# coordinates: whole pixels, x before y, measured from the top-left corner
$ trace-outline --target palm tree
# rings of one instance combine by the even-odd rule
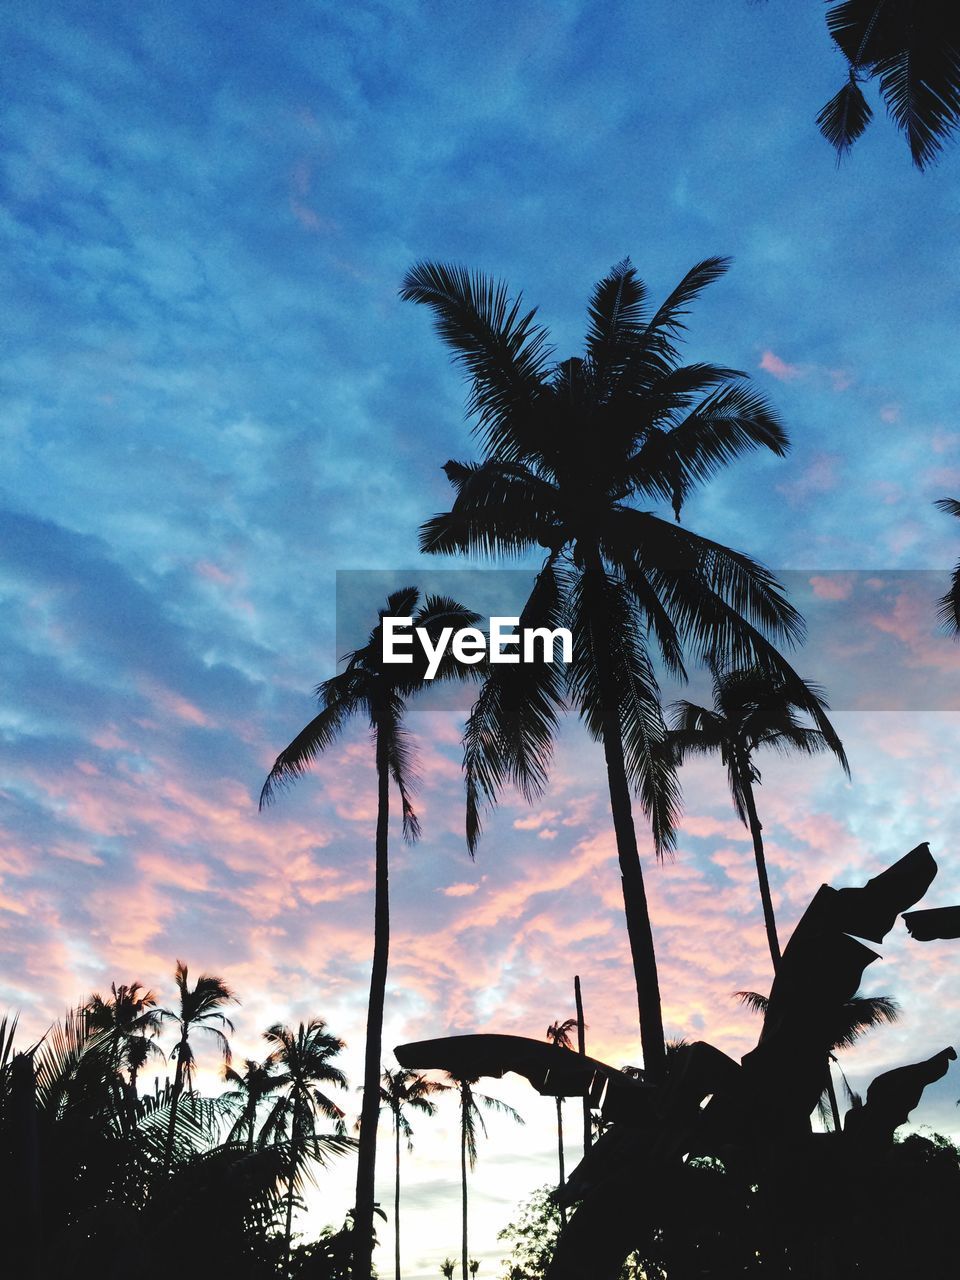
[[[477,1092],[473,1087],[478,1079],[447,1073],[452,1086],[458,1091],[460,1107],[460,1137],[462,1204],[462,1280],[467,1280],[469,1269],[468,1244],[468,1189],[467,1170],[473,1171],[476,1165],[478,1128],[487,1137],[487,1130],[481,1109],[506,1115],[522,1126],[525,1122],[516,1110],[500,1100]]]
[[[172,1022],[177,1030],[177,1041],[172,1051],[176,1061],[175,1076],[170,1097],[168,1125],[163,1171],[169,1174],[172,1157],[175,1127],[180,1100],[185,1088],[192,1089],[195,1056],[190,1041],[191,1033],[203,1032],[215,1039],[225,1063],[229,1064],[232,1055],[224,1029],[233,1032],[233,1023],[222,1011],[222,1005],[236,1001],[236,996],[221,978],[202,973],[192,990],[189,985],[187,965],[177,959],[175,977],[179,995],[178,1007],[174,1010],[160,1009],[157,1014],[161,1023]]]
[[[232,1066],[225,1064],[223,1070],[223,1078],[234,1087],[220,1095],[218,1101],[223,1110],[235,1116],[234,1122],[227,1136],[227,1143],[244,1143],[248,1151],[253,1151],[256,1120],[260,1104],[280,1087],[280,1079],[274,1070],[272,1062],[261,1063],[251,1059],[245,1059],[243,1071],[238,1073]]]
[[[274,1075],[274,1088],[281,1092],[263,1125],[261,1140],[266,1143],[286,1140],[288,1144],[287,1187],[285,1226],[285,1271],[289,1269],[293,1210],[297,1185],[301,1182],[309,1159],[323,1163],[327,1156],[341,1154],[354,1145],[344,1134],[344,1111],[317,1085],[326,1084],[346,1088],[347,1083],[343,1072],[331,1062],[344,1047],[343,1041],[329,1033],[323,1020],[315,1017],[307,1023],[301,1022],[296,1032],[279,1023],[263,1033],[272,1050],[265,1065]],[[318,1135],[316,1125],[320,1119],[332,1120],[335,1125],[335,1135]]]
[[[352,715],[359,713],[368,718],[373,733],[378,791],[378,809],[375,851],[374,944],[367,1019],[355,1213],[355,1275],[367,1278],[372,1262],[375,1169],[383,1018],[390,935],[388,843],[390,780],[394,781],[400,796],[404,838],[411,841],[419,836],[419,825],[410,800],[414,782],[412,748],[403,722],[408,698],[426,687],[426,657],[414,647],[411,664],[385,664],[383,649],[383,617],[409,617],[435,641],[443,627],[463,628],[479,618],[451,599],[430,595],[418,608],[419,590],[411,586],[390,595],[365,646],[347,655],[345,670],[316,689],[322,710],[278,756],[259,797],[261,809],[273,800],[278,788],[299,778],[313,761],[334,742]],[[441,681],[473,674],[473,669],[460,666],[449,652],[433,677]]]
[[[571,1032],[579,1028],[579,1021],[575,1018],[569,1018],[561,1022],[554,1022],[547,1028],[546,1037],[556,1048],[572,1051]],[[558,1142],[559,1174],[559,1185],[562,1189],[565,1182],[564,1146],[562,1111],[563,1099],[559,1094],[556,1098]],[[560,1209],[561,1222],[566,1223],[565,1208],[561,1204]]]
[[[126,1038],[123,1048],[123,1061],[128,1071],[129,1078],[128,1089],[131,1105],[134,1109],[139,1105],[138,1082],[139,1073],[152,1056],[163,1059],[165,1055],[157,1040],[145,1034],[131,1034]]]
[[[860,86],[865,80],[878,79],[881,95],[893,120],[906,137],[915,166],[921,170],[935,159],[960,122],[960,15],[956,6],[932,0],[834,0],[826,16],[830,34],[847,61],[848,78],[838,93],[825,105],[818,118],[819,128],[841,158],[870,122],[873,114]]]
[[[727,269],[727,260],[712,257],[694,267],[648,319],[645,287],[627,259],[616,266],[593,290],[585,356],[552,364],[547,333],[501,283],[458,267],[423,262],[407,273],[400,296],[432,308],[440,335],[471,379],[469,406],[483,453],[480,463],[447,463],[444,469],[457,494],[452,509],[429,520],[421,530],[421,547],[431,553],[491,556],[546,555],[521,617],[521,627],[571,626],[575,639],[568,669],[547,661],[492,668],[468,721],[465,737],[468,847],[475,850],[483,803],[493,804],[509,780],[530,800],[545,788],[555,730],[565,691],[593,737],[603,745],[639,1009],[644,1065],[651,1081],[662,1076],[664,1041],[655,950],[632,812],[631,789],[650,818],[658,855],[673,847],[679,792],[673,770],[658,746],[666,732],[647,638],[651,635],[670,673],[684,679],[684,645],[697,657],[760,663],[803,687],[771,643],[797,640],[803,622],[772,575],[751,559],[633,505],[668,499],[677,518],[692,489],[748,448],[764,447],[781,456],[788,447],[786,434],[767,402],[734,370],[706,363],[681,366],[677,345],[691,301]]]
[[[429,1096],[444,1091],[449,1087],[440,1082],[431,1080],[414,1072],[399,1068],[395,1071],[384,1069],[381,1077],[380,1094],[381,1107],[390,1110],[394,1130],[396,1174],[395,1181],[395,1270],[396,1280],[400,1280],[401,1273],[400,1254],[400,1147],[401,1134],[406,1140],[408,1151],[413,1149],[413,1131],[406,1113],[408,1108],[432,1117],[436,1111],[436,1105]]]
[[[940,600],[940,618],[949,631],[956,635],[960,634],[960,561],[953,570],[950,590]],[[949,498],[943,498],[936,501],[935,505],[941,510],[955,517],[960,518],[960,501]]]
[[[835,1053],[851,1047],[867,1032],[885,1023],[890,1024],[899,1019],[899,1007],[894,998],[887,996],[853,996],[842,1004],[829,1035],[829,1061],[839,1066]],[[753,1011],[765,1017],[769,1002],[769,998],[757,992],[741,991],[735,993],[736,998]],[[840,1132],[842,1125],[836,1095],[828,1065],[825,1092],[828,1098],[835,1131]],[[856,1100],[840,1068],[849,1099]],[[826,1115],[821,1098],[821,1113]]]
[[[111,995],[105,998],[94,992],[84,1006],[89,1029],[108,1036],[110,1064],[115,1070],[119,1070],[125,1041],[132,1036],[139,1036],[146,1032],[154,1036],[159,1029],[161,1019],[157,1010],[155,993],[147,989],[137,980],[128,985],[111,983]]]
[[[826,716],[828,706],[821,688],[804,680],[805,697],[798,703],[794,688],[762,668],[726,669],[713,665],[713,705],[711,709],[683,700],[673,703],[674,720],[665,745],[680,765],[689,755],[718,753],[726,767],[735,811],[752,835],[767,940],[775,972],[779,964],[780,950],[762,840],[762,825],[757,814],[754,787],[762,778],[753,760],[754,753],[763,746],[787,755],[791,750],[811,754],[832,751],[849,777],[849,766],[842,744]],[[820,709],[816,728],[802,722],[801,715],[815,705]]]

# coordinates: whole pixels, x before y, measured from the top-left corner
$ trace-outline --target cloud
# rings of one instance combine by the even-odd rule
[[[788,363],[769,349],[763,351],[758,368],[770,373],[780,381],[793,381],[805,376],[805,371],[801,366]]]

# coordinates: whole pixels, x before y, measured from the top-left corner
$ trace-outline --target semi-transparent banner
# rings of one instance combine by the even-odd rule
[[[806,638],[799,647],[780,646],[798,674],[824,686],[830,706],[837,711],[960,711],[960,639],[940,620],[940,600],[950,585],[950,573],[942,570],[789,570],[776,574],[789,599],[806,621]],[[365,644],[390,593],[412,586],[419,588],[421,600],[432,594],[451,597],[480,616],[477,627],[488,632],[491,618],[519,618],[536,576],[534,570],[433,569],[429,567],[407,570],[338,570],[336,594],[337,659]],[[410,708],[469,707],[478,688],[469,678],[462,684],[432,684]],[[691,653],[688,667],[692,687],[703,686],[704,676]],[[663,675],[664,698],[676,696],[676,681]],[[522,645],[505,646],[505,654],[518,653]],[[650,638],[651,657],[656,655],[655,640]]]

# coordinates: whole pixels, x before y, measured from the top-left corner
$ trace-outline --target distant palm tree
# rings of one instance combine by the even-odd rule
[[[273,800],[278,788],[299,778],[313,761],[335,741],[350,718],[359,713],[368,719],[373,731],[378,791],[378,805],[375,852],[374,945],[366,1030],[365,1060],[359,1142],[354,1237],[356,1276],[367,1278],[372,1262],[375,1171],[383,1017],[390,937],[388,844],[390,780],[394,780],[400,796],[404,837],[412,842],[419,836],[419,825],[410,800],[414,782],[412,748],[403,722],[408,698],[427,687],[425,653],[414,644],[410,664],[386,664],[383,653],[383,617],[413,617],[413,626],[425,629],[435,643],[443,627],[459,629],[476,623],[479,617],[451,599],[431,595],[420,605],[418,588],[410,587],[391,593],[365,646],[347,655],[345,670],[317,687],[321,711],[278,756],[259,797],[261,809]],[[449,652],[433,678],[438,682],[472,675],[474,669],[461,666]]]
[[[123,1063],[128,1070],[129,1080],[128,1088],[131,1106],[136,1109],[139,1100],[138,1087],[138,1075],[151,1057],[165,1058],[163,1051],[156,1039],[144,1034],[131,1034],[126,1038],[123,1048]]]
[[[557,1048],[572,1051],[571,1033],[578,1029],[579,1023],[576,1018],[569,1018],[561,1022],[554,1022],[547,1028],[546,1037]],[[562,1109],[563,1097],[558,1095],[556,1099],[558,1142],[559,1176],[559,1185],[562,1189],[565,1182],[564,1147]],[[561,1205],[560,1210],[561,1221],[565,1223],[566,1219],[565,1207]]]
[[[262,1103],[280,1087],[280,1079],[271,1062],[262,1063],[251,1059],[245,1059],[243,1071],[239,1072],[229,1065],[224,1066],[223,1079],[234,1087],[220,1095],[218,1102],[223,1110],[235,1116],[234,1122],[227,1135],[226,1142],[243,1143],[249,1151],[253,1150],[257,1114]]]
[[[323,1019],[315,1018],[293,1030],[281,1024],[270,1027],[263,1035],[272,1048],[264,1068],[273,1074],[274,1090],[280,1093],[263,1125],[260,1139],[265,1143],[284,1141],[288,1143],[287,1183],[285,1225],[285,1271],[289,1269],[292,1232],[292,1217],[297,1187],[310,1160],[322,1163],[327,1156],[341,1154],[354,1145],[344,1134],[343,1111],[318,1085],[325,1084],[346,1088],[346,1076],[331,1062],[344,1047],[343,1041],[328,1033]],[[333,1120],[335,1135],[319,1135],[316,1126],[319,1119]]]
[[[849,767],[842,744],[826,715],[828,707],[821,688],[803,680],[804,695],[798,699],[795,687],[761,668],[723,668],[713,666],[713,707],[708,708],[682,700],[673,704],[674,715],[666,746],[680,765],[689,755],[718,753],[727,768],[730,791],[737,814],[751,832],[768,944],[775,971],[780,961],[780,949],[763,848],[762,827],[757,812],[753,787],[762,777],[753,762],[754,753],[761,748],[771,748],[785,755],[792,750],[812,755],[830,750],[849,776]],[[816,727],[804,723],[800,716],[817,708]]]
[[[104,998],[98,993],[92,994],[85,1006],[86,1017],[89,1029],[105,1034],[109,1042],[109,1060],[115,1071],[120,1069],[125,1041],[132,1036],[156,1035],[161,1023],[154,992],[145,988],[138,980],[128,985],[111,983],[111,996]]]
[[[888,996],[854,996],[842,1004],[830,1034],[829,1061],[840,1066],[834,1053],[853,1046],[866,1032],[886,1023],[891,1024],[899,1019],[899,1006],[893,998]],[[769,1002],[768,997],[756,992],[741,991],[734,994],[744,1005],[762,1016],[766,1014]],[[842,1126],[836,1095],[828,1065],[825,1092],[828,1098],[835,1131],[839,1132]],[[855,1097],[851,1092],[841,1069],[848,1096],[855,1101]],[[824,1115],[823,1103],[821,1098],[821,1110]]]
[[[788,436],[767,402],[736,370],[712,364],[681,365],[678,347],[691,302],[727,269],[727,259],[709,258],[688,272],[662,305],[649,315],[646,288],[627,259],[616,266],[592,290],[585,356],[554,363],[547,332],[501,282],[446,264],[420,263],[405,276],[400,296],[432,308],[439,334],[466,371],[482,456],[480,463],[447,462],[444,469],[457,495],[450,511],[434,516],[421,529],[421,549],[431,553],[510,557],[547,553],[521,617],[521,627],[571,627],[574,640],[570,665],[536,662],[493,668],[468,721],[465,739],[468,842],[472,851],[480,833],[480,809],[512,781],[529,800],[543,794],[560,710],[568,697],[595,739],[603,745],[638,1003],[645,1070],[652,1081],[663,1075],[664,1041],[656,957],[633,816],[631,790],[651,820],[657,854],[672,848],[680,795],[675,776],[657,746],[664,736],[660,697],[648,646],[650,636],[672,674],[684,678],[684,647],[697,656],[763,664],[800,684],[771,642],[797,640],[803,624],[773,575],[749,558],[637,507],[669,500],[676,516],[694,488],[745,451],[761,446],[783,456]]]
[[[451,1084],[458,1091],[460,1107],[460,1137],[462,1204],[462,1280],[468,1280],[469,1267],[468,1244],[468,1189],[467,1170],[475,1168],[478,1151],[477,1145],[478,1129],[486,1137],[487,1131],[481,1109],[506,1115],[522,1126],[525,1122],[516,1110],[500,1100],[477,1092],[473,1087],[477,1082],[476,1078],[462,1077],[447,1072]]]
[[[950,590],[940,599],[940,619],[953,634],[960,634],[960,561],[953,570]],[[936,501],[935,505],[941,510],[955,517],[960,518],[960,501],[950,498],[943,498]]]
[[[201,974],[192,990],[189,985],[187,965],[177,959],[175,975],[180,1000],[176,1009],[159,1009],[156,1014],[162,1023],[173,1022],[177,1032],[177,1041],[171,1052],[176,1059],[175,1079],[172,1086],[164,1162],[164,1173],[169,1174],[172,1157],[175,1129],[180,1101],[185,1088],[191,1089],[195,1059],[190,1039],[191,1033],[203,1032],[215,1039],[225,1063],[229,1064],[231,1057],[230,1044],[223,1029],[233,1032],[233,1023],[222,1011],[222,1005],[236,1002],[236,996],[220,977]]]
[[[841,158],[870,122],[873,113],[860,87],[867,80],[878,79],[881,95],[898,128],[905,134],[915,166],[921,170],[937,157],[945,141],[960,126],[960,11],[956,5],[937,0],[833,0],[826,16],[831,36],[847,60],[848,78],[838,93],[823,108],[817,120],[822,132]]]
[[[418,1111],[423,1115],[432,1116],[436,1113],[436,1105],[429,1096],[444,1091],[450,1087],[403,1068],[394,1071],[384,1070],[381,1077],[380,1096],[381,1106],[390,1111],[394,1128],[396,1173],[395,1180],[395,1272],[396,1280],[400,1280],[401,1274],[400,1245],[400,1163],[401,1135],[406,1139],[408,1151],[412,1151],[413,1131],[406,1114],[407,1109]]]
[[[455,1261],[447,1257],[440,1265],[440,1271],[446,1280],[452,1280],[455,1270]]]

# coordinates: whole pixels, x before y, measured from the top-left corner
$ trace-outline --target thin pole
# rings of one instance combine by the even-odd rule
[[[574,980],[577,1023],[578,1052],[582,1056],[586,1056],[585,1049],[585,1028],[581,984],[579,976],[575,976]],[[584,1154],[588,1151],[592,1144],[592,1128],[589,1091],[583,1098],[583,1142]]]

